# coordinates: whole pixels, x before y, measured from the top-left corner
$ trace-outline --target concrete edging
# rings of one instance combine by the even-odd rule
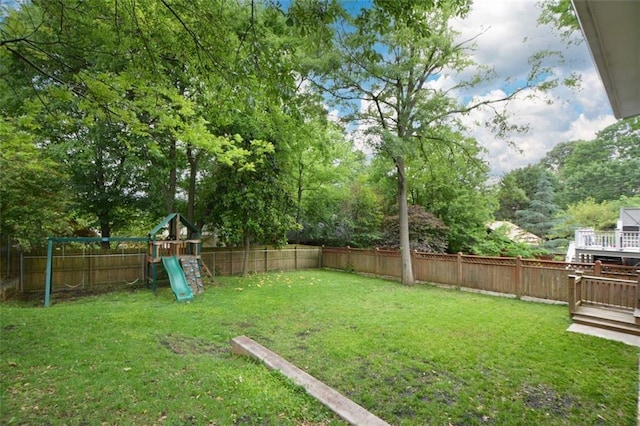
[[[279,371],[298,385],[302,386],[308,394],[314,397],[344,420],[353,425],[372,426],[390,426],[385,421],[370,413],[364,408],[284,359],[246,336],[238,336],[231,340],[232,352],[237,355],[245,355],[263,362],[270,369]]]

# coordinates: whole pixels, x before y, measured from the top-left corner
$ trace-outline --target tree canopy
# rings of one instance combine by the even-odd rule
[[[174,211],[185,211],[188,220],[217,235],[219,243],[233,245],[305,243],[367,247],[381,245],[401,248],[404,283],[412,283],[411,248],[439,251],[497,251],[498,237],[486,244],[486,225],[494,217],[514,221],[545,237],[567,232],[563,213],[581,218],[580,207],[589,200],[590,207],[623,199],[634,201],[640,187],[639,119],[623,120],[599,133],[594,141],[567,141],[556,146],[539,164],[509,172],[492,191],[482,148],[463,124],[465,114],[484,107],[491,112],[488,125],[499,138],[512,130],[506,101],[531,88],[556,84],[550,69],[544,67],[545,52],[531,52],[531,71],[525,80],[510,83],[505,96],[479,100],[460,97],[459,93],[493,79],[492,70],[479,67],[472,60],[473,39],[461,40],[451,23],[469,13],[471,0],[378,0],[353,8],[340,1],[296,0],[284,5],[271,1],[196,0],[188,2],[145,0],[126,2],[114,0],[56,1],[34,0],[3,5],[0,20],[0,178],[0,233],[25,249],[41,245],[47,235],[70,235],[81,226],[106,237],[137,231]],[[548,0],[541,19],[573,31],[575,23],[565,1]],[[440,77],[470,75],[446,87],[435,83]]]

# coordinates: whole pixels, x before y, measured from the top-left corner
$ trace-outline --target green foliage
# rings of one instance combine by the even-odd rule
[[[541,189],[540,184],[543,179],[555,188],[556,184],[555,177],[550,174],[545,168],[539,165],[529,165],[525,167],[516,169],[509,172],[502,177],[499,185],[497,194],[499,206],[495,216],[499,220],[516,221],[516,212],[520,210],[526,210],[537,192]]]
[[[558,195],[558,205],[567,206],[592,197],[596,203],[616,200],[623,196],[630,197],[637,195],[640,190],[640,119],[636,117],[628,119],[621,120],[599,132],[596,138],[590,141],[577,141],[564,143],[548,153],[540,163],[555,172],[560,183]]]
[[[469,251],[476,241],[484,238],[486,223],[490,221],[492,212],[495,208],[495,199],[486,185],[488,169],[486,163],[479,158],[481,150],[476,141],[464,138],[452,132],[447,141],[432,144],[429,153],[422,153],[416,158],[406,162],[406,174],[409,200],[411,204],[422,206],[442,220],[447,227],[447,252]],[[385,210],[390,212],[397,211],[397,184],[394,173],[382,159],[373,162],[372,180],[383,190]]]
[[[325,187],[309,194],[305,202],[300,241],[313,244],[331,246],[372,247],[378,244],[381,235],[382,211],[379,196],[370,186],[364,182],[357,181],[340,187]]]
[[[571,40],[579,31],[579,23],[573,9],[571,0],[542,0],[540,3],[542,10],[541,14],[538,20],[539,24],[550,24],[557,28],[565,40]]]
[[[0,234],[13,240],[24,250],[28,251],[34,247],[45,247],[46,237],[54,235],[63,235],[71,231],[71,221],[68,216],[69,198],[67,188],[67,177],[62,171],[59,164],[39,150],[32,135],[21,130],[5,117],[0,118]]]
[[[71,193],[77,213],[91,215],[105,237],[123,227],[143,209],[153,218],[176,210],[184,189],[188,213],[192,216],[201,174],[199,166],[218,162],[239,171],[254,170],[254,162],[243,158],[251,153],[230,136],[239,133],[251,140],[260,132],[273,141],[289,117],[296,115],[294,99],[297,85],[292,67],[296,64],[295,45],[300,44],[284,23],[284,17],[267,6],[203,1],[195,1],[177,5],[144,0],[124,5],[108,0],[90,0],[69,8],[62,2],[32,2],[10,12],[2,24],[0,59],[8,71],[2,75],[11,91],[3,92],[1,107],[16,115],[26,113],[20,122],[36,136],[40,146],[62,161],[73,182]]]
[[[207,207],[206,220],[216,231],[221,241],[232,246],[241,245],[247,247],[247,242],[254,243],[271,244],[281,246],[287,243],[287,233],[294,228],[294,205],[289,193],[286,191],[274,147],[271,143],[255,139],[239,142],[248,153],[243,162],[237,162],[232,165],[220,164],[208,178],[205,184],[206,190],[201,201]]]
[[[517,169],[508,173],[501,178],[496,195],[499,201],[499,207],[495,214],[497,220],[515,221],[516,211],[524,209],[530,201],[520,179],[518,172],[522,169]]]
[[[325,87],[337,100],[347,100],[343,107],[352,109],[347,119],[366,124],[367,130],[364,138],[375,150],[377,155],[393,164],[397,186],[397,211],[402,225],[399,234],[403,262],[403,282],[409,283],[413,281],[410,258],[407,200],[412,190],[410,163],[419,160],[434,164],[440,159],[437,152],[467,147],[459,135],[463,129],[459,117],[463,114],[488,106],[495,114],[487,123],[500,137],[518,128],[510,125],[507,114],[492,106],[508,99],[527,87],[537,86],[544,90],[556,84],[554,78],[548,78],[553,71],[543,64],[551,52],[536,52],[531,56],[532,71],[521,87],[510,85],[514,90],[501,99],[493,99],[461,104],[451,93],[478,85],[493,77],[492,70],[478,67],[469,53],[471,40],[460,43],[450,22],[467,15],[472,2],[455,0],[432,2],[414,0],[398,1],[374,1],[371,8],[363,8],[352,20],[346,19],[339,32],[334,51],[340,58],[326,76]],[[464,202],[451,209],[446,203],[425,204],[429,211],[437,212],[444,219],[451,211],[464,220],[451,219],[451,248],[469,247],[480,234],[481,225],[477,217],[464,216],[460,205],[468,206],[484,196],[474,197],[470,191],[456,197]],[[461,73],[471,69],[476,73],[471,78],[446,89],[428,86],[428,83],[446,72]]]
[[[554,217],[558,211],[558,207],[554,202],[555,191],[549,173],[542,173],[536,184],[536,190],[529,202],[526,209],[516,211],[516,223],[523,228],[530,232],[543,238],[547,236],[554,225]]]
[[[216,207],[216,218],[226,217],[222,235],[227,243],[240,242],[244,224],[253,239],[283,243],[283,229],[301,230],[290,238],[334,245],[373,246],[379,238],[381,216],[404,212],[398,193],[411,204],[419,205],[445,222],[447,251],[469,251],[482,239],[496,201],[486,188],[487,169],[477,142],[466,138],[458,115],[486,106],[494,108],[499,99],[462,106],[449,94],[481,83],[492,76],[491,70],[478,69],[477,75],[446,91],[425,86],[444,71],[463,71],[475,67],[465,43],[459,44],[449,22],[467,15],[471,1],[374,1],[369,8],[348,9],[338,1],[297,0],[286,9],[272,1],[238,2],[194,0],[189,2],[88,0],[73,4],[40,0],[2,8],[0,56],[0,108],[7,145],[21,139],[28,149],[3,152],[2,232],[16,235],[25,247],[38,243],[45,233],[62,234],[75,219],[99,229],[103,235],[140,230],[168,212],[186,209],[188,217],[200,227],[210,225],[216,199],[225,200],[225,213]],[[595,203],[637,196],[640,179],[638,118],[621,121],[600,133],[595,140],[559,144],[540,164],[506,174],[497,193],[499,219],[517,220],[540,233],[547,233],[551,201],[537,186],[545,167],[557,195],[554,203],[573,206],[591,196]],[[327,119],[327,93],[348,112],[369,130],[358,138],[374,147],[376,155],[371,168],[338,126]],[[545,0],[542,21],[576,29],[567,0]],[[534,53],[529,87],[550,76],[542,63],[550,52]],[[488,123],[500,134],[512,129],[503,110]],[[246,218],[250,209],[264,209],[264,221],[273,224],[273,235],[263,234],[271,227]],[[574,225],[571,218],[557,234],[565,234]],[[27,158],[22,169],[14,166],[19,156]],[[34,211],[42,211],[43,218],[31,219]],[[17,183],[34,191],[19,191]],[[42,182],[45,175],[53,176],[52,182]],[[244,202],[229,201],[233,194]]]

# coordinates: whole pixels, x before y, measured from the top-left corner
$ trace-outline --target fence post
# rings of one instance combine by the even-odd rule
[[[97,281],[94,277],[93,267],[94,267],[92,259],[93,259],[93,250],[92,246],[89,246],[87,262],[87,274],[89,282],[89,283],[93,283]]]
[[[351,251],[350,246],[347,246],[347,257],[346,270],[349,272],[353,272],[355,268],[353,266],[351,260]]]
[[[569,275],[568,278],[567,298],[568,300],[569,311],[572,316],[575,312],[576,302],[576,281],[581,277],[573,275]]]
[[[602,262],[599,260],[597,260],[594,264],[594,275],[599,277],[600,275],[601,277],[602,267]]]
[[[46,275],[45,280],[45,289],[44,306],[49,308],[50,304],[50,298],[52,287],[52,268],[53,246],[53,239],[49,238],[48,240],[47,251]]]
[[[635,293],[634,318],[635,318],[636,325],[640,320],[640,275],[638,275],[638,279],[636,284]]]
[[[20,272],[20,293],[24,292],[24,253],[22,249],[20,249],[20,268],[19,266]]]
[[[375,248],[375,275],[378,276],[379,276],[379,250],[376,246]]]
[[[515,266],[516,264],[515,277],[515,293],[517,298],[521,298],[522,272],[523,272],[522,268],[522,256],[518,255],[520,256],[517,256]]]
[[[294,246],[294,267],[297,272],[298,269],[298,255],[297,246],[298,245]]]
[[[268,272],[268,248],[266,245],[264,248],[264,271],[267,272]]]
[[[456,273],[456,283],[459,288],[462,287],[462,256],[463,256],[461,252],[457,252],[456,265],[457,268]]]
[[[318,268],[321,269],[322,269],[323,262],[322,261],[323,255],[323,251],[325,246],[323,245],[322,245],[319,251],[318,262]]]

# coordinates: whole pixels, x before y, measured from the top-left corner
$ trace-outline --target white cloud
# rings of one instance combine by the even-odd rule
[[[530,129],[526,134],[516,134],[509,137],[517,149],[508,146],[505,141],[497,140],[488,129],[472,124],[477,121],[482,123],[490,118],[488,111],[476,111],[464,120],[471,127],[471,133],[488,152],[486,157],[493,175],[500,175],[513,169],[535,163],[559,142],[581,139],[592,139],[596,132],[615,122],[606,94],[584,43],[567,46],[551,27],[538,26],[537,21],[540,11],[535,0],[515,0],[511,1],[475,0],[472,12],[468,18],[457,23],[462,39],[468,39],[482,32],[476,41],[476,48],[473,55],[477,63],[492,67],[500,78],[475,89],[473,94],[479,100],[501,95],[505,78],[521,79],[530,71],[529,56],[540,50],[562,51],[564,60],[548,64],[554,68],[554,73],[563,79],[576,72],[581,76],[582,88],[576,91],[562,86],[552,90],[548,94],[553,102],[549,104],[542,99],[520,96],[508,103],[507,108],[515,124],[528,125]]]

